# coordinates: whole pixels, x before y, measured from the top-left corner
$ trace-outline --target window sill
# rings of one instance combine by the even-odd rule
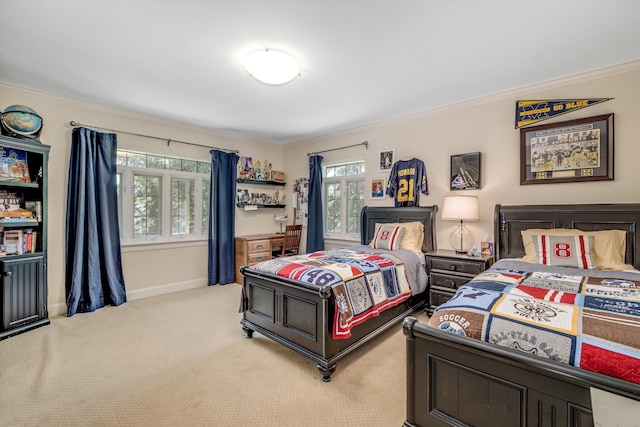
[[[350,245],[355,245],[360,244],[360,239],[355,238],[343,237],[339,237],[329,236],[324,238],[324,239],[326,243],[339,244],[346,243]]]
[[[121,245],[121,249],[123,253],[132,252],[153,251],[160,250],[175,249],[191,247],[206,247],[208,243],[208,239],[195,238],[185,239],[159,240],[139,240],[123,242]]]

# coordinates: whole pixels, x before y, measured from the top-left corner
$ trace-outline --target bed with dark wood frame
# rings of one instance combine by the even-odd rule
[[[405,427],[422,426],[594,426],[590,389],[592,387],[640,402],[640,386],[632,383],[577,368],[433,328],[408,316],[403,323],[407,349],[407,402]],[[545,205],[495,206],[494,222],[496,259],[519,258],[525,255],[520,230],[534,228],[572,228],[584,230],[624,229],[627,233],[626,262],[640,269],[640,204],[588,204],[584,205]]]
[[[241,271],[244,276],[243,285],[243,317],[240,324],[250,339],[255,331],[284,345],[314,360],[322,376],[323,381],[328,382],[335,370],[337,361],[401,321],[407,316],[426,305],[427,292],[412,296],[405,302],[382,312],[379,316],[370,319],[352,329],[350,338],[337,340],[332,338],[332,329],[335,312],[335,303],[331,288],[327,286],[323,287],[290,280],[242,266]],[[361,213],[361,244],[365,245],[370,242],[375,231],[375,223],[387,223],[419,221],[424,224],[424,234],[423,253],[435,249],[435,235],[434,228],[437,206],[400,208],[386,207],[364,207]]]

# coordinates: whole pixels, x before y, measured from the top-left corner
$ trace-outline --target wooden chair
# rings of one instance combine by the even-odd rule
[[[287,225],[285,230],[284,237],[284,241],[281,254],[277,256],[298,255],[302,231],[302,225],[300,224],[298,225]]]

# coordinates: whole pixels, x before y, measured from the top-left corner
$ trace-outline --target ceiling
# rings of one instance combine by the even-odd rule
[[[170,119],[223,133],[278,143],[287,143],[362,127],[541,82],[640,59],[640,0],[309,0],[0,0],[0,82]],[[302,74],[288,85],[270,86],[257,82],[242,69],[242,59],[251,51],[263,48],[281,49],[296,55],[302,64]],[[605,97],[609,94],[579,94],[575,97]]]

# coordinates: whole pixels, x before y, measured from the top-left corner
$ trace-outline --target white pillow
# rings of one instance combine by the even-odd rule
[[[401,238],[405,231],[405,227],[384,225],[377,228],[370,245],[373,249],[378,249],[397,250],[399,247]]]
[[[560,236],[570,236],[581,235],[594,236],[593,250],[592,255],[597,269],[606,270],[624,270],[633,269],[633,266],[624,263],[625,259],[626,245],[626,231],[617,229],[607,230],[590,231],[575,229],[529,229],[521,231],[525,251],[525,255],[521,260],[531,262],[537,262],[536,250],[533,244],[532,236],[537,235]]]
[[[533,235],[532,238],[536,252],[537,262],[541,264],[568,267],[576,267],[584,269],[593,269],[597,267],[592,256],[592,250],[595,237],[583,235],[565,236],[541,235]]]
[[[424,223],[417,221],[411,221],[413,222],[390,223],[376,223],[376,232],[379,227],[384,226],[394,226],[403,227],[405,230],[400,240],[399,249],[410,250],[416,252],[422,252],[422,247],[424,239]]]

